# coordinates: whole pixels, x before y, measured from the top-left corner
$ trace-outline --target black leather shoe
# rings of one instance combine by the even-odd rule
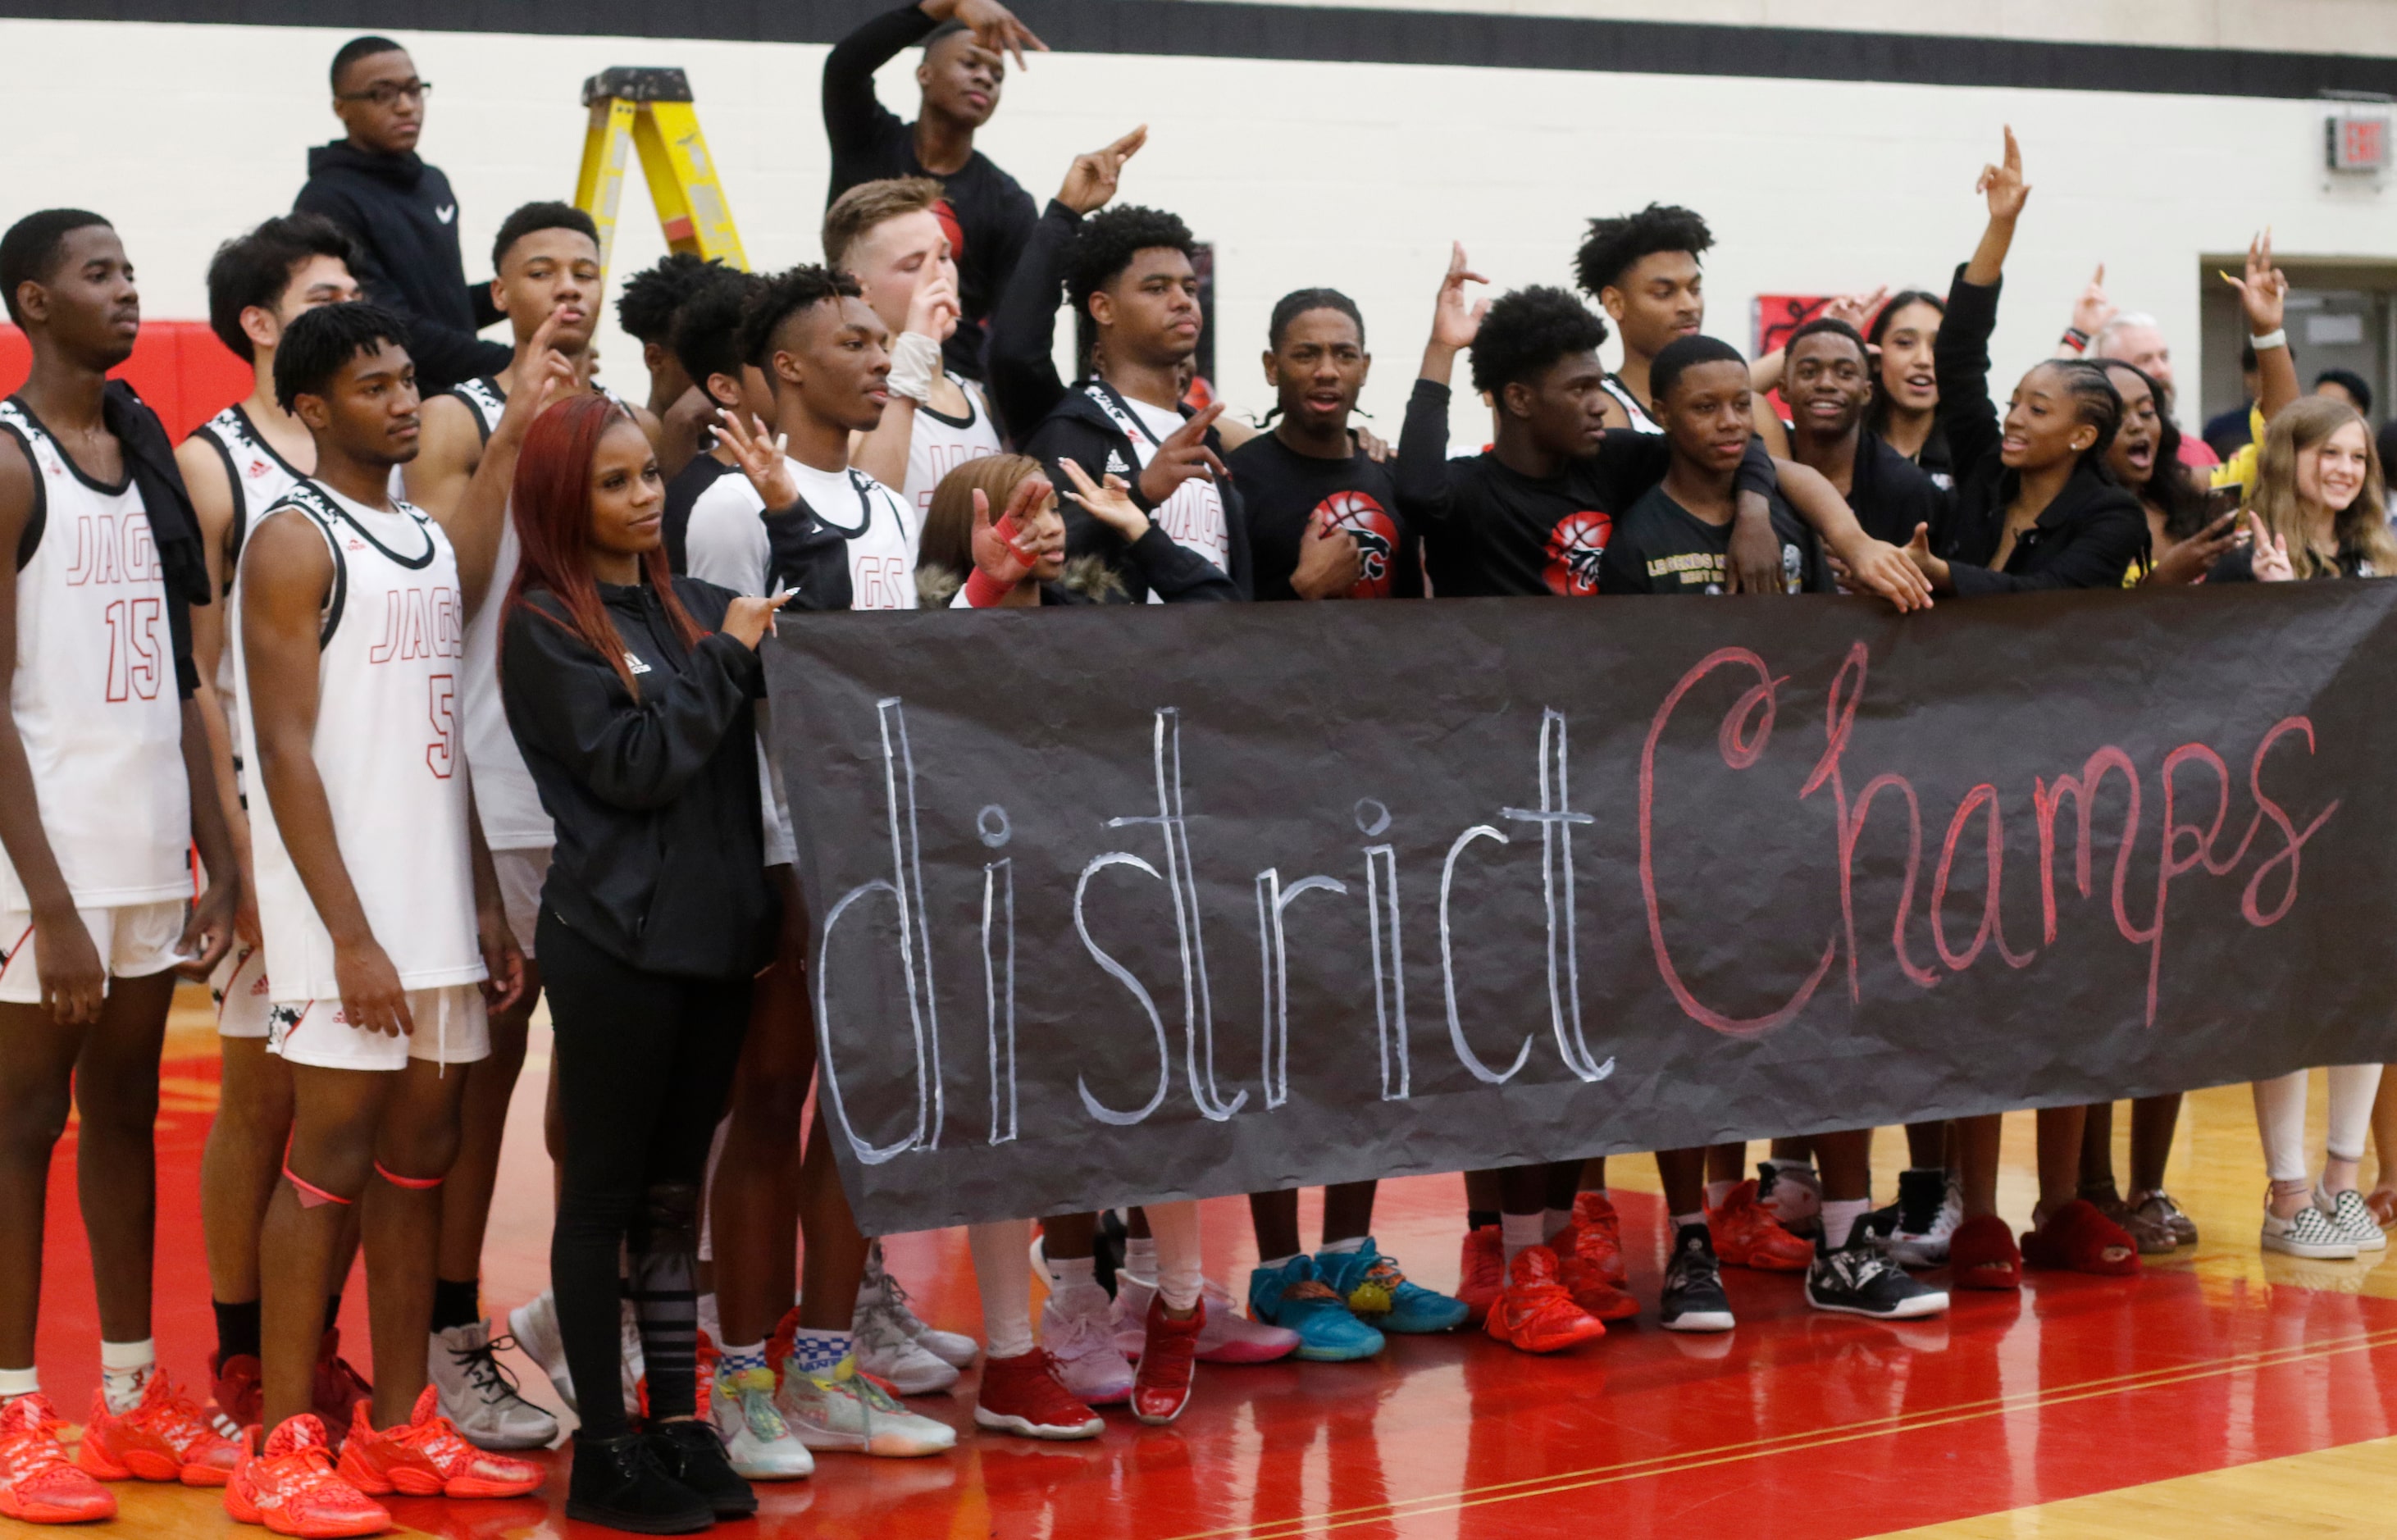
[[[710,1423],[691,1419],[654,1424],[649,1434],[665,1471],[709,1504],[717,1519],[735,1519],[755,1516],[759,1504],[749,1483],[731,1469],[721,1440]]]
[[[569,1519],[620,1531],[646,1534],[684,1534],[710,1529],[716,1511],[709,1499],[675,1479],[652,1439],[636,1433],[601,1440],[577,1435],[573,1441],[574,1455],[566,1512]]]

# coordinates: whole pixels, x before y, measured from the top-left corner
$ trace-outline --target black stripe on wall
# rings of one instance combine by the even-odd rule
[[[1542,69],[2302,99],[2331,89],[2397,94],[2397,59],[1601,20],[1185,0],[1024,0],[1022,13],[1053,49],[1080,52]],[[417,29],[828,44],[883,6],[867,0],[0,0],[0,18],[313,26],[399,33]]]

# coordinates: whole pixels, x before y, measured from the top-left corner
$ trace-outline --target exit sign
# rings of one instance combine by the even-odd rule
[[[2344,109],[2333,113],[2326,120],[2326,154],[2328,168],[2337,172],[2377,174],[2388,166],[2390,120],[2386,112],[2371,112]]]

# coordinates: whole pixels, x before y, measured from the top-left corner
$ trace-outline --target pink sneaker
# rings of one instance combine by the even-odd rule
[[[1254,1364],[1277,1360],[1294,1353],[1303,1340],[1297,1332],[1256,1322],[1239,1313],[1226,1288],[1210,1279],[1204,1282],[1205,1323],[1197,1339],[1195,1357],[1201,1361],[1230,1364]],[[1113,1316],[1116,1345],[1127,1359],[1136,1359],[1145,1346],[1149,1307],[1156,1295],[1155,1285],[1118,1269]]]

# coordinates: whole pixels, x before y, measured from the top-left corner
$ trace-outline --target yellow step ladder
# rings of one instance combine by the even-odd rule
[[[680,68],[613,67],[584,81],[582,93],[589,122],[573,205],[591,215],[597,228],[603,273],[609,263],[618,216],[628,149],[636,149],[669,248],[746,271],[746,258],[715,163],[706,147],[688,78]]]

